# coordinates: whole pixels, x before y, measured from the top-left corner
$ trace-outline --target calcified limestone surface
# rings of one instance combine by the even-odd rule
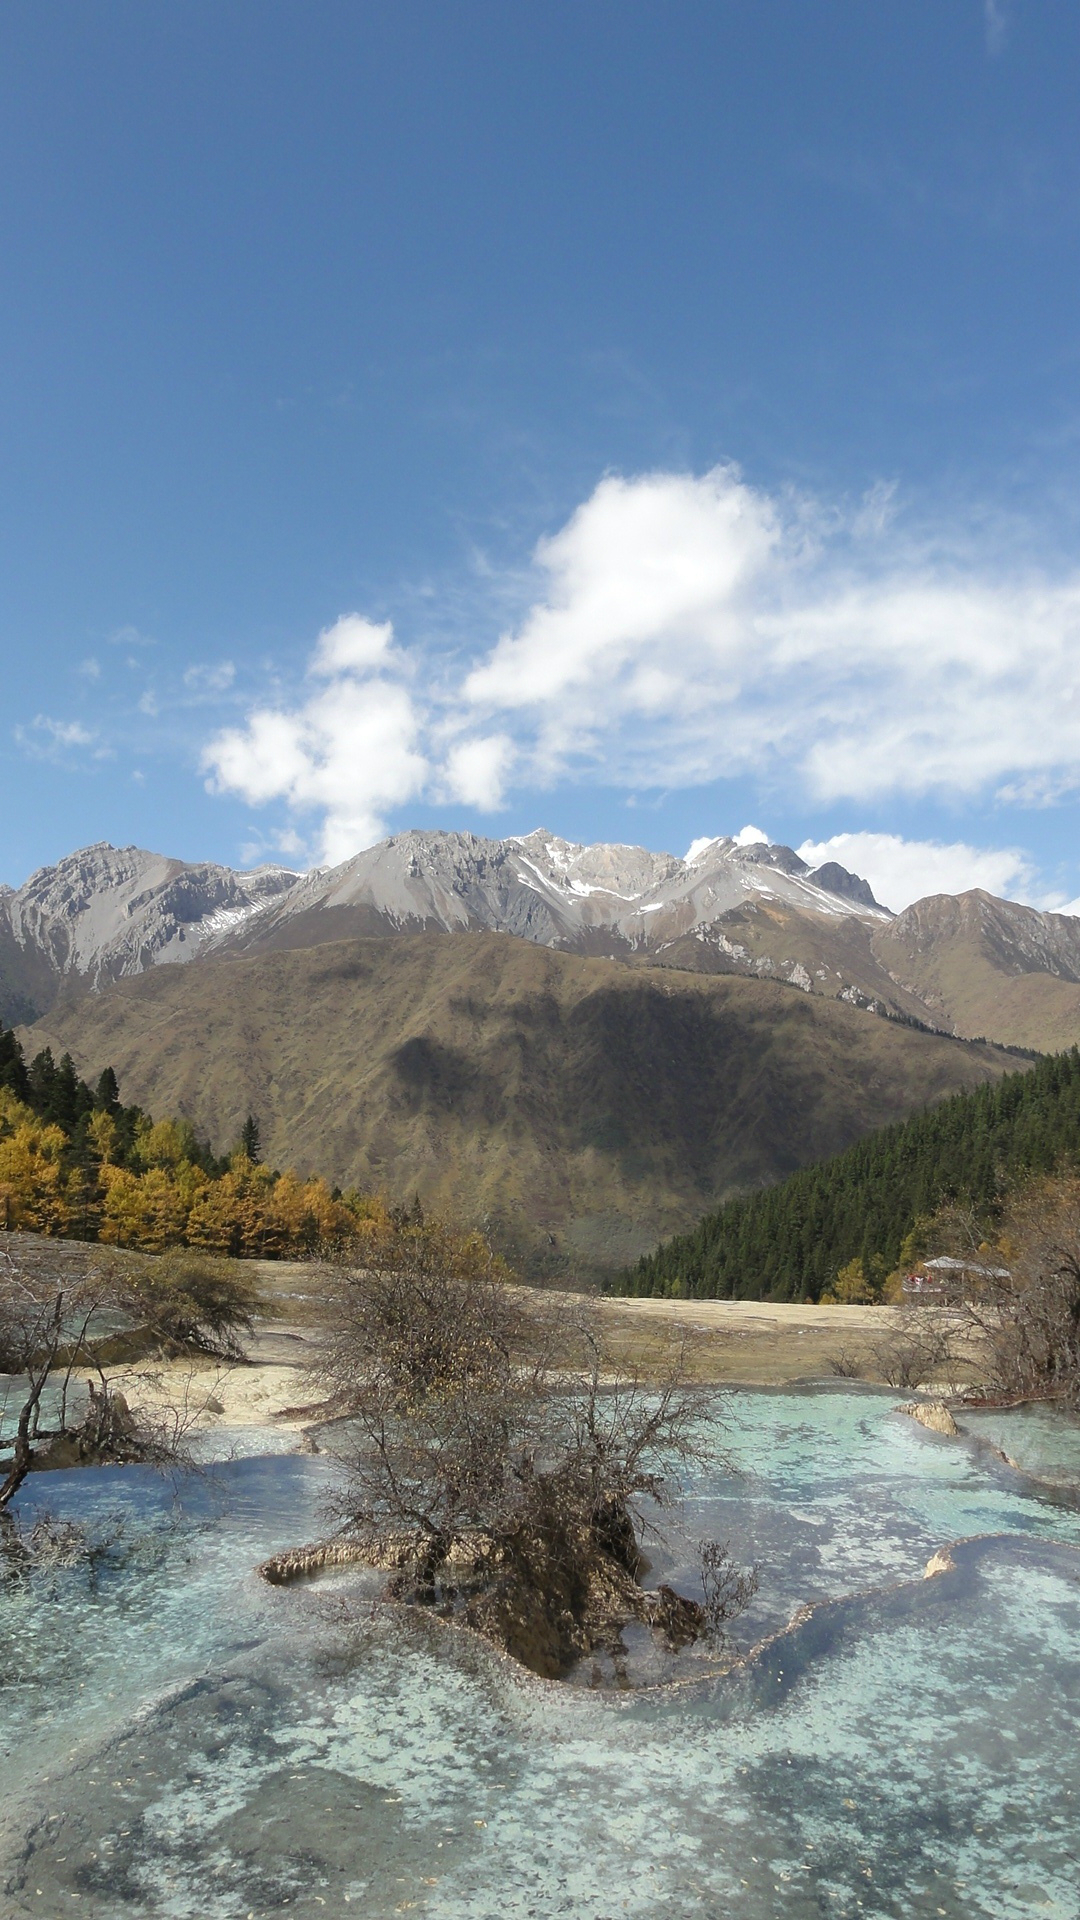
[[[1075,1857],[1080,1819],[1080,1508],[1005,1466],[991,1445],[933,1435],[892,1410],[891,1395],[832,1389],[739,1394],[716,1438],[742,1465],[735,1481],[705,1471],[685,1492],[684,1537],[719,1536],[763,1562],[762,1588],[741,1638],[759,1649],[724,1676],[694,1654],[657,1669],[647,1645],[629,1650],[630,1690],[539,1684],[438,1622],[365,1610],[370,1578],[347,1570],[300,1589],[273,1589],[253,1576],[256,1561],[304,1536],[335,1469],[324,1457],[241,1458],[182,1489],[179,1521],[169,1486],[138,1471],[95,1470],[29,1485],[55,1511],[131,1515],[130,1557],[90,1582],[78,1569],[6,1583],[1,1603],[8,1767],[17,1749],[20,1797],[7,1816],[4,1913],[191,1916],[423,1913],[437,1920],[722,1916],[816,1920],[821,1914],[1008,1920],[1036,1913],[1074,1920],[1080,1909]],[[1040,1460],[1075,1449],[1076,1428],[1043,1416],[1037,1424]],[[688,1578],[676,1555],[657,1554],[653,1578]]]

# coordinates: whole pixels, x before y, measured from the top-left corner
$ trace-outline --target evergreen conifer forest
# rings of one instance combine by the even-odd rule
[[[1080,1051],[1074,1048],[972,1091],[956,1094],[916,1116],[874,1132],[844,1152],[794,1173],[775,1186],[733,1199],[706,1216],[692,1231],[673,1237],[623,1275],[612,1290],[640,1296],[790,1300],[819,1300],[849,1262],[859,1261],[873,1289],[880,1293],[886,1278],[910,1252],[921,1223],[953,1201],[991,1220],[1011,1184],[1027,1176],[1050,1172],[1080,1158]]]

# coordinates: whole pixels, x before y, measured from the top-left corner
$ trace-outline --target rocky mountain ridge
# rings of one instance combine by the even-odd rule
[[[691,861],[634,847],[572,845],[542,831],[501,842],[466,834],[414,831],[397,835],[329,870],[300,874],[278,866],[240,872],[210,863],[188,863],[136,848],[97,843],[37,872],[20,889],[0,889],[0,978],[9,1017],[40,1014],[59,994],[91,990],[157,965],[184,963],[217,950],[316,944],[346,934],[484,930],[514,933],[538,944],[579,951],[656,950],[667,938],[707,928],[747,897],[772,898],[827,914],[881,913],[864,882],[830,866],[822,884],[791,850],[716,840]]]
[[[703,973],[732,973],[787,982],[806,992],[951,1033],[1040,1049],[1080,1041],[1080,919],[1044,913],[981,893],[927,897],[895,916],[877,902],[866,881],[832,862],[813,870],[788,846],[719,838],[698,842],[686,858],[622,845],[576,845],[543,830],[502,840],[420,828],[393,836],[331,869],[300,873],[269,866],[246,872],[98,843],[40,871],[18,889],[0,889],[0,1018],[30,1021],[62,1002],[161,965],[310,947],[345,938],[455,932],[506,932],[540,947]]]
[[[210,863],[188,863],[133,847],[118,849],[100,842],[34,873],[20,889],[0,888],[0,1016],[28,1018],[52,1004],[62,989],[93,990],[158,964],[189,960],[217,945],[245,919],[297,884],[298,874],[274,866],[239,872]]]
[[[822,880],[788,847],[758,843],[745,847],[728,838],[715,839],[687,859],[620,845],[577,846],[540,829],[527,836],[490,841],[471,834],[413,830],[395,836],[327,871],[313,871],[228,943],[247,951],[310,944],[312,933],[334,926],[336,936],[422,930],[508,932],[545,946],[621,957],[634,952],[657,953],[687,935],[708,941],[728,913],[750,901],[762,901],[840,921],[853,917],[885,922],[892,916],[875,902],[866,882],[831,864]]]

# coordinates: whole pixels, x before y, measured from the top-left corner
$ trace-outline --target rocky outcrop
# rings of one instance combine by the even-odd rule
[[[859,876],[853,874],[835,862],[828,862],[811,872],[810,877],[815,885],[864,907],[873,909],[879,906],[867,881]]]
[[[943,1400],[905,1403],[895,1408],[897,1412],[907,1415],[929,1430],[950,1437],[958,1436],[960,1430],[951,1411]]]
[[[621,1525],[564,1530],[524,1529],[498,1542],[481,1531],[453,1540],[433,1572],[417,1560],[414,1542],[387,1540],[377,1544],[345,1537],[289,1550],[262,1563],[257,1572],[272,1585],[287,1585],[336,1567],[358,1565],[391,1570],[387,1599],[434,1608],[442,1617],[471,1628],[533,1672],[547,1678],[561,1678],[579,1659],[598,1651],[619,1652],[621,1631],[631,1621],[643,1622],[675,1649],[692,1643],[706,1631],[705,1608],[666,1585],[645,1591],[638,1580],[645,1567],[629,1517]]]
[[[286,1585],[315,1576],[329,1568],[348,1565],[379,1565],[365,1545],[357,1541],[339,1540],[311,1544],[287,1550],[264,1561],[257,1568],[258,1575],[271,1585]]]
[[[956,1571],[956,1563],[950,1548],[948,1546],[937,1549],[926,1565],[924,1572],[924,1579],[931,1579],[943,1574],[951,1573]]]

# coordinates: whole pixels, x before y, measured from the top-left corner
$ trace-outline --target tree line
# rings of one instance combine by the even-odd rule
[[[0,1227],[156,1252],[185,1245],[214,1254],[265,1258],[286,1257],[331,1241],[351,1238],[386,1218],[386,1206],[374,1197],[332,1189],[324,1179],[275,1172],[262,1164],[257,1121],[249,1115],[233,1151],[217,1157],[186,1120],[155,1121],[138,1106],[122,1104],[114,1069],[106,1067],[93,1087],[79,1076],[68,1053],[57,1063],[47,1047],[27,1065],[17,1034],[0,1024]]]
[[[1033,1068],[948,1098],[927,1111],[873,1133],[844,1152],[795,1173],[773,1187],[728,1201],[688,1232],[670,1239],[619,1278],[618,1289],[635,1295],[816,1301],[833,1288],[840,1271],[858,1262],[873,1296],[906,1258],[918,1257],[920,1227],[944,1206],[959,1202],[989,1220],[999,1211],[1009,1190],[1022,1180],[1080,1162],[1080,1050],[1040,1058]]]

